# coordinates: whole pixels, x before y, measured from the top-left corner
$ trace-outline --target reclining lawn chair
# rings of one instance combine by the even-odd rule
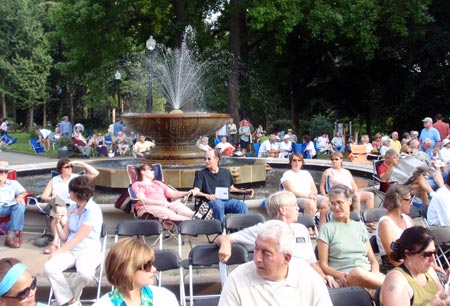
[[[0,146],[8,148],[12,145],[16,143],[18,139],[18,138],[13,137],[9,135],[7,133],[3,135],[0,140]]]
[[[38,138],[33,138],[29,140],[30,145],[32,149],[35,154],[44,153],[47,151],[41,145]]]

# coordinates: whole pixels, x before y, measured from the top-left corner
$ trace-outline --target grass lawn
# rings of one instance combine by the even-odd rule
[[[18,139],[18,141],[14,144],[6,148],[1,146],[1,150],[13,152],[17,152],[34,154],[34,152],[29,142],[30,138],[30,133],[9,133],[10,136],[19,138]],[[57,150],[53,150],[44,153],[40,153],[40,155],[52,157],[57,157]]]

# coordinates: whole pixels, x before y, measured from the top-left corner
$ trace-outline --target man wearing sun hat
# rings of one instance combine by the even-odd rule
[[[439,149],[441,142],[441,140],[440,135],[438,130],[432,126],[433,122],[432,118],[430,117],[425,117],[422,121],[424,127],[421,132],[419,137],[419,141],[422,143],[429,137],[432,141],[432,149],[434,154],[436,154]]]
[[[22,185],[15,180],[11,180],[7,179],[8,172],[12,170],[9,166],[8,162],[0,161],[0,216],[10,215],[10,228],[5,241],[5,246],[13,248],[19,248],[21,245],[20,232],[23,231],[24,224],[25,200],[26,191]]]

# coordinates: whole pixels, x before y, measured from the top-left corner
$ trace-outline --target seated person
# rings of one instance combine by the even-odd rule
[[[57,161],[56,170],[59,174],[51,178],[47,184],[41,196],[42,201],[48,203],[47,207],[45,209],[50,214],[50,228],[54,238],[50,245],[44,250],[44,254],[50,254],[54,252],[58,249],[59,239],[58,232],[56,229],[58,219],[55,217],[57,213],[56,206],[59,206],[59,212],[66,213],[66,205],[74,204],[75,202],[71,200],[69,193],[69,182],[80,175],[73,172],[73,167],[76,166],[82,168],[86,171],[86,176],[93,180],[99,175],[99,171],[87,163],[80,161],[72,161],[64,158]]]
[[[390,257],[391,252],[392,254],[391,243],[398,239],[406,228],[414,226],[413,221],[409,215],[411,204],[412,206],[412,196],[409,187],[401,184],[394,184],[389,187],[383,202],[383,207],[387,209],[387,212],[379,220],[376,231],[376,239],[382,261],[382,271],[387,271],[400,264],[399,262],[395,262]]]
[[[268,135],[267,137],[267,131],[264,130],[263,132],[262,130],[261,137],[259,137],[257,142],[261,144],[270,138],[269,137]]]
[[[271,134],[268,139],[261,143],[261,145],[258,153],[258,157],[278,157],[280,150],[278,143],[277,145],[277,140],[276,136],[277,135]]]
[[[72,143],[76,151],[77,151],[82,154],[83,157],[85,158],[89,158],[90,152],[92,148],[84,141],[80,138],[80,135],[75,133],[74,136],[73,140],[72,138]]]
[[[117,152],[119,155],[119,156],[123,156],[128,152],[130,148],[130,144],[128,139],[124,134],[123,132],[118,132],[117,136],[114,142],[115,147]]]
[[[447,170],[450,163],[450,140],[446,138],[446,139],[443,140],[441,148],[439,151],[439,156],[442,161],[446,164]]]
[[[201,150],[206,152],[213,149],[209,144],[209,138],[206,136],[202,136],[204,137],[200,137],[196,144],[196,147]],[[225,137],[226,140],[226,136],[221,136],[223,137],[221,138]]]
[[[133,151],[136,155],[138,157],[144,157],[144,154],[146,154],[150,152],[153,147],[154,149],[155,145],[152,141],[146,140],[146,136],[144,135],[140,135],[139,137],[139,141],[137,141],[133,147]]]
[[[314,217],[318,208],[321,212],[321,220],[320,224],[325,222],[323,211],[324,212],[328,211],[329,204],[328,197],[321,195],[319,195],[314,181],[310,173],[306,170],[301,170],[304,163],[304,158],[302,154],[298,153],[293,153],[289,158],[291,169],[284,172],[280,180],[280,182],[285,190],[292,192],[296,196],[298,205],[305,213]]]
[[[227,138],[226,136],[222,136],[221,138],[221,142],[220,142],[216,145],[214,149],[219,150],[220,154],[220,155],[231,156],[232,156],[235,150],[235,148],[231,143],[227,142]],[[210,151],[208,150],[203,150],[206,151]]]
[[[391,149],[386,152],[385,158],[382,164],[377,167],[377,173],[381,181],[380,186],[380,191],[386,192],[389,187],[393,182],[393,179],[391,179],[394,169],[394,167],[400,163],[399,154],[395,150]],[[423,204],[427,206],[429,202],[428,195],[434,194],[433,190],[426,179],[423,174],[418,173],[410,178],[411,182],[411,194],[419,194]]]
[[[53,134],[51,130],[43,128],[40,129],[35,131],[35,132],[39,139],[38,142],[46,151],[50,151],[51,147],[50,143],[51,139],[53,136]]]
[[[320,149],[320,153],[325,154],[329,154],[331,150],[328,134],[329,133],[323,132],[322,131],[321,136],[320,135],[317,139],[317,143]]]
[[[36,301],[37,285],[36,276],[33,277],[29,269],[18,260],[14,258],[2,258],[0,261],[0,303],[4,306],[16,306],[20,305],[33,306],[45,306],[45,304]]]
[[[427,220],[430,226],[450,226],[450,176],[447,176],[446,184],[438,189],[433,196],[430,202],[429,207],[427,213]]]
[[[59,249],[51,254],[49,259],[44,266],[44,274],[49,279],[58,305],[73,304],[78,305],[83,288],[91,282],[95,280],[95,272],[102,258],[100,238],[103,221],[103,216],[100,207],[94,202],[93,198],[95,187],[94,181],[85,176],[80,176],[73,179],[69,182],[69,192],[71,199],[76,203],[69,206],[67,214],[61,213],[57,213],[55,217],[57,218],[56,228],[59,236],[63,244]],[[77,271],[74,279],[69,283],[63,273],[64,269],[76,267]]]
[[[356,211],[361,212],[361,202],[365,203],[365,208],[374,208],[374,194],[369,191],[359,191],[358,187],[350,171],[342,167],[343,159],[342,153],[338,152],[334,152],[330,154],[330,159],[332,162],[332,167],[327,169],[323,172],[321,181],[320,186],[320,191],[323,196],[326,196],[326,189],[333,186],[338,185],[345,185],[351,189],[355,197],[354,200],[353,207]]]
[[[9,230],[5,239],[5,246],[12,248],[20,248],[22,243],[21,238],[21,232],[23,231],[24,223],[24,217],[26,206],[25,197],[27,193],[23,186],[18,181],[7,179],[9,171],[13,169],[9,167],[8,161],[0,161],[0,216],[10,216]]]
[[[138,217],[144,217],[145,214],[149,214],[161,221],[167,220],[174,221],[182,221],[192,219],[194,212],[188,207],[180,201],[169,202],[168,199],[178,199],[189,195],[193,191],[185,192],[177,191],[172,189],[165,184],[159,181],[154,179],[154,171],[152,166],[148,164],[144,164],[137,168],[137,181],[132,184],[132,188],[140,202],[135,205]]]
[[[333,306],[327,289],[321,277],[304,261],[293,258],[293,251],[295,243],[295,237],[293,231],[286,223],[279,220],[271,220],[264,223],[256,238],[253,261],[241,265],[232,271],[226,281],[220,297],[219,306],[239,305],[243,306],[266,305],[312,305]]]
[[[288,158],[292,152],[293,151],[292,144],[291,139],[290,141],[290,136],[289,134],[285,134],[283,138],[283,140],[280,144],[279,148],[280,152],[278,157],[283,158]]]
[[[444,289],[439,280],[437,275],[432,266],[436,252],[436,248],[433,240],[434,238],[430,230],[419,226],[409,228],[404,231],[399,239],[392,244],[393,251],[391,255],[392,259],[398,262],[403,262],[400,266],[395,268],[388,273],[381,288],[380,295],[380,301],[383,306],[411,305],[415,306],[422,305],[450,305],[447,299],[442,296]]]
[[[298,258],[306,261],[316,272],[320,274],[326,284],[332,287],[336,287],[337,285],[333,278],[324,274],[317,262],[310,236],[307,228],[303,225],[296,222],[299,214],[298,207],[291,205],[296,202],[295,196],[292,192],[286,191],[278,191],[269,196],[266,206],[268,218],[280,220],[287,223],[294,233],[296,243],[292,254],[294,258]],[[263,223],[258,224],[231,234],[218,236],[215,242],[220,247],[219,252],[219,256],[221,261],[226,263],[231,255],[231,247],[232,243],[239,243],[243,245],[249,250],[253,251],[256,238],[259,231],[263,225]]]
[[[153,263],[155,259],[154,253],[152,247],[136,237],[128,237],[121,239],[112,246],[105,260],[105,270],[108,281],[114,288],[112,291],[104,294],[93,306],[118,305],[138,305],[159,306],[163,305],[168,306],[178,306],[179,304],[174,294],[167,289],[155,285],[156,273],[156,269]],[[130,301],[136,301],[136,303],[130,303]]]
[[[100,133],[96,134],[95,134],[91,137],[90,141],[89,145],[90,144],[91,147],[97,150],[98,154],[100,157],[104,157],[106,156],[108,152],[108,148],[106,144],[105,140],[102,134]]]
[[[342,152],[346,151],[345,150],[345,140],[341,133],[339,131],[337,132],[336,132],[334,137],[332,138],[331,142],[333,151]]]
[[[353,209],[352,204],[353,193],[351,189],[344,185],[337,185],[330,188],[329,193],[329,198],[333,215],[333,219],[329,222],[322,225],[320,229],[317,243],[319,263],[323,271],[328,275],[332,275],[341,287],[354,286],[359,286],[370,289],[375,289],[381,286],[384,280],[384,275],[379,272],[379,265],[371,246],[369,239],[370,237],[363,223],[354,221],[350,219],[350,213]]]
[[[391,144],[391,139],[387,136],[383,136],[381,142],[382,144],[380,148],[380,154],[381,156],[385,156],[386,152],[391,149],[392,149]]]
[[[303,138],[303,142],[305,146],[304,152],[305,152],[307,158],[308,158],[312,159],[317,158],[317,153],[316,151],[314,142],[312,141],[310,136],[308,135],[304,135]]]
[[[230,192],[239,193],[250,193],[250,197],[253,197],[254,193],[254,189],[238,189],[233,184],[233,177],[228,169],[219,167],[220,155],[217,151],[211,150],[205,153],[205,161],[206,167],[200,171],[195,172],[193,195],[197,197],[197,196],[208,202],[209,206],[212,208],[214,218],[223,222],[226,213],[244,214],[248,212],[247,204],[239,200],[230,198],[229,195]],[[225,194],[221,193],[221,189],[226,189],[229,191]]]
[[[372,153],[373,149],[373,147],[371,143],[370,142],[369,136],[367,134],[363,134],[360,139],[361,141],[361,145],[365,145],[366,147],[366,152],[368,155]]]
[[[383,136],[379,133],[378,132],[375,136],[374,140],[372,142],[373,152],[375,153],[379,152],[382,145],[381,141],[382,137]]]

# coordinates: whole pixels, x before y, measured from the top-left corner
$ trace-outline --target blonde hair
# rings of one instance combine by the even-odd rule
[[[297,202],[297,200],[295,196],[292,192],[288,191],[278,191],[269,196],[266,206],[267,213],[269,217],[275,219],[279,219],[280,214],[279,211],[280,208]]]
[[[140,267],[149,261],[154,261],[154,254],[151,247],[140,239],[135,237],[128,237],[119,240],[117,243],[112,246],[105,260],[105,269],[107,278],[110,283],[118,288],[120,292],[134,289],[134,275],[136,271],[140,269]]]

